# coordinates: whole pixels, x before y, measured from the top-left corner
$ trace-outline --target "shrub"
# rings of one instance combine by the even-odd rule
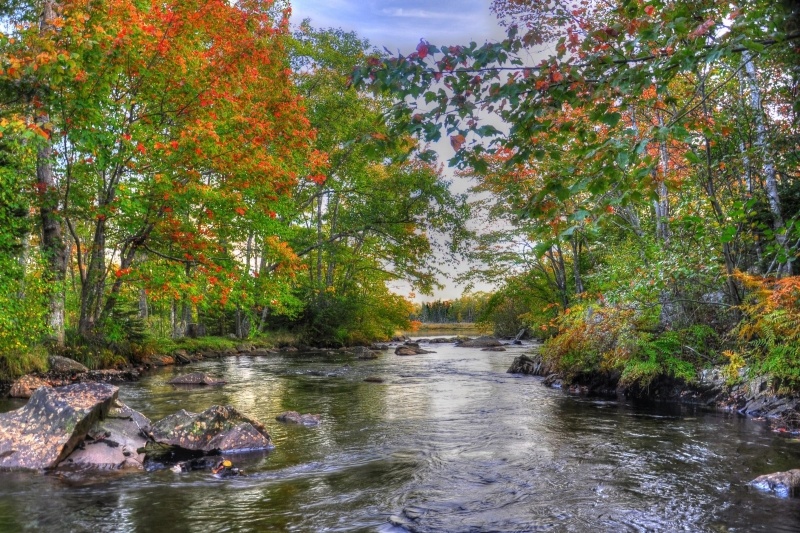
[[[779,280],[739,274],[739,278],[750,292],[741,307],[744,317],[734,331],[739,343],[739,351],[731,352],[730,365],[741,366],[741,359],[749,366],[752,375],[771,375],[773,388],[779,392],[793,392],[800,388],[800,276],[787,277]],[[728,373],[732,374],[734,369],[730,368]]]
[[[47,352],[40,346],[48,334],[46,323],[47,308],[46,287],[41,277],[41,272],[33,267],[24,272],[22,267],[14,258],[7,256],[0,256],[0,328],[0,379],[10,380],[29,372],[46,369]]]
[[[605,373],[620,373],[619,384],[626,387],[635,386],[646,388],[659,377],[671,377],[690,382],[694,380],[698,368],[714,361],[718,339],[714,331],[708,326],[694,326],[680,330],[655,333],[651,331],[655,315],[615,306],[604,307],[584,303],[569,309],[555,321],[558,326],[558,334],[544,343],[542,353],[546,360],[569,380],[580,374]]]

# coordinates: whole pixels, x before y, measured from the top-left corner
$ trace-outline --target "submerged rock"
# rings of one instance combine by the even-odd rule
[[[84,441],[58,466],[103,469],[143,469],[145,454],[137,451],[145,447],[147,440],[143,432],[151,425],[150,419],[124,404],[117,402],[109,411],[104,419],[97,421],[88,432]]]
[[[198,372],[181,375],[174,378],[167,383],[177,385],[221,385],[226,383],[226,381],[212,377],[204,373]]]
[[[242,414],[233,407],[215,405],[198,414],[181,410],[153,424],[150,436],[155,443],[185,450],[205,453],[232,452],[265,449],[271,447],[271,438],[262,424]],[[160,453],[163,449],[148,443],[147,448]]]
[[[489,336],[482,336],[477,338],[461,342],[456,346],[463,347],[478,348],[482,348],[497,347],[503,345],[500,341],[493,337]]]
[[[26,405],[19,409],[0,415],[0,469],[47,469],[55,467],[81,443],[93,424],[107,413],[117,397],[118,388],[104,383],[81,383],[52,389],[43,387],[36,390]]]
[[[493,346],[495,347],[490,347],[484,348],[480,351],[500,352],[504,352],[507,350],[503,347],[501,346]]]
[[[50,370],[51,372],[59,374],[80,373],[84,373],[90,371],[87,367],[76,361],[62,356],[52,355],[48,359]]]
[[[301,414],[295,411],[287,411],[280,414],[276,417],[277,422],[292,423],[310,426],[321,424],[321,416],[318,414]]]
[[[35,390],[41,387],[50,387],[51,385],[46,381],[36,376],[31,375],[27,375],[21,377],[12,384],[9,394],[10,397],[17,398],[30,398]]]
[[[364,382],[373,383],[382,383],[386,380],[382,377],[378,376],[368,376],[363,380]]]
[[[793,469],[788,471],[769,474],[760,476],[751,482],[752,485],[762,490],[773,492],[777,495],[783,497],[800,497],[800,469]]]

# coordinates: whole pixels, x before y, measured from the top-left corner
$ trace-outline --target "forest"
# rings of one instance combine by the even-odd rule
[[[508,31],[502,42],[436,45],[422,40],[410,56],[377,50],[356,34],[292,20],[289,3],[265,1],[15,0],[0,7],[0,378],[45,369],[48,352],[63,353],[94,368],[124,364],[173,347],[186,335],[260,339],[287,330],[302,343],[340,347],[389,338],[421,316],[430,321],[469,320],[492,325],[498,335],[514,335],[523,328],[543,342],[542,355],[567,377],[599,372],[616,374],[622,383],[644,386],[664,375],[691,381],[699,368],[722,364],[732,382],[750,373],[771,375],[776,389],[800,388],[800,279],[796,262],[800,245],[800,24],[796,2],[623,0],[617,2],[493,0],[492,11]],[[432,304],[416,308],[407,296],[393,293],[387,284],[401,279],[424,295],[444,282],[442,264],[467,259],[474,265],[457,281],[493,283],[492,295],[464,294],[457,314]],[[453,193],[446,164],[472,186],[469,194]],[[448,138],[456,156],[441,161],[429,143]]]

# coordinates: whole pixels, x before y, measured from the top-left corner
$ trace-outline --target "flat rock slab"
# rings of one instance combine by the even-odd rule
[[[147,441],[142,431],[149,429],[151,422],[147,417],[124,404],[117,402],[109,411],[103,420],[99,420],[92,426],[83,442],[58,466],[98,469],[127,469],[142,470],[146,454],[137,451],[145,446]]]
[[[220,406],[216,405],[198,414],[182,410],[155,423],[151,428],[151,435],[155,442],[164,445],[178,447],[186,450],[207,453],[245,451],[271,448],[271,438],[262,424],[242,414],[231,406]]]
[[[770,474],[760,476],[751,482],[752,485],[762,490],[773,492],[777,495],[783,497],[800,497],[800,469],[792,469],[792,470]]]
[[[287,411],[275,417],[278,422],[291,423],[309,426],[319,425],[321,422],[321,416],[318,414],[301,414],[295,411]]]
[[[0,415],[0,469],[29,469],[36,470],[54,468],[82,441],[94,423],[107,413],[117,397],[118,387],[103,383],[81,383],[53,389],[44,387],[36,390],[26,405],[19,409]]]
[[[51,385],[46,381],[36,376],[31,375],[27,375],[21,377],[12,384],[9,394],[10,397],[17,398],[30,398],[35,390],[41,387],[50,387]]]
[[[181,375],[174,378],[167,383],[177,385],[222,385],[226,383],[226,381],[212,377],[204,373],[198,372]]]

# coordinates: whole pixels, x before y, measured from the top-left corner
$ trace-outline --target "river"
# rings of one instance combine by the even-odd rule
[[[264,357],[233,357],[194,364],[188,368],[226,378],[227,386],[179,389],[165,383],[175,374],[191,371],[185,367],[167,368],[120,388],[120,399],[155,420],[182,408],[197,412],[213,404],[230,404],[267,424],[276,446],[271,452],[229,457],[249,475],[218,480],[206,472],[174,473],[167,470],[122,475],[110,473],[84,475],[0,473],[0,532],[41,531],[131,532],[304,531],[451,532],[800,531],[800,500],[779,498],[748,487],[747,482],[760,474],[800,467],[800,443],[770,432],[766,424],[738,416],[678,406],[656,406],[577,396],[545,387],[538,378],[505,374],[513,357],[531,347],[510,347],[507,352],[487,352],[445,344],[430,346],[436,353],[401,358],[388,351],[375,360],[290,354]],[[320,413],[324,423],[310,428],[278,424],[273,417],[285,410]],[[382,376],[385,383],[364,383],[367,376]],[[0,409],[15,408],[18,404],[4,402]]]

